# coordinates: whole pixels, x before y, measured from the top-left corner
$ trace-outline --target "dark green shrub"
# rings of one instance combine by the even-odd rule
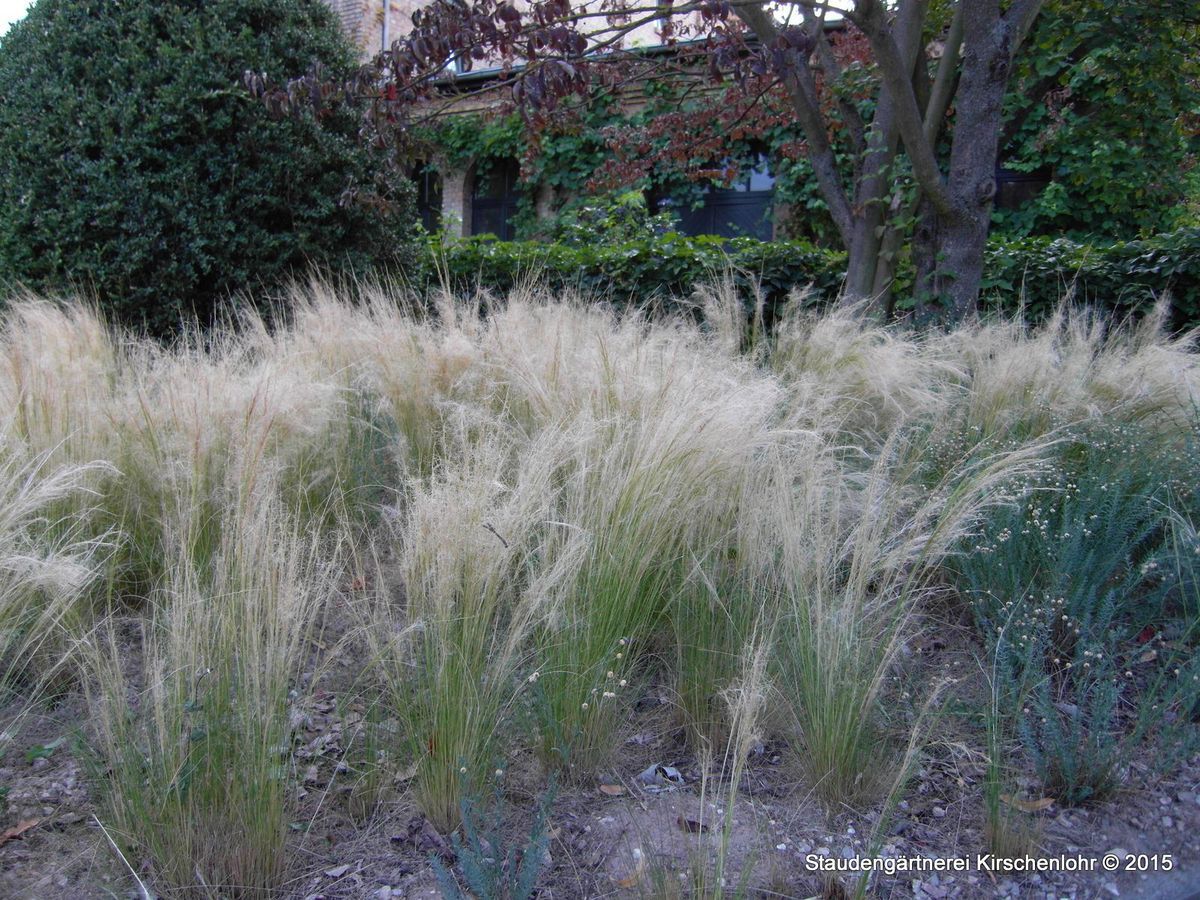
[[[575,288],[603,293],[617,303],[645,303],[655,299],[687,297],[699,281],[730,272],[748,302],[756,285],[763,290],[768,320],[793,289],[807,290],[807,302],[817,306],[836,299],[844,276],[845,254],[801,241],[760,242],[750,238],[688,237],[672,232],[634,240],[606,241],[604,228],[595,228],[592,243],[501,242],[485,237],[431,244],[435,265],[459,292],[481,286],[502,295],[523,281],[538,280],[552,289]],[[1051,313],[1066,295],[1121,316],[1147,307],[1165,292],[1171,296],[1176,328],[1200,325],[1200,228],[1188,228],[1146,239],[1092,247],[1063,239],[993,237],[988,246],[981,304],[985,310],[1013,313],[1023,304],[1026,318],[1036,322]],[[900,283],[911,283],[911,273],[900,271]]]
[[[531,242],[500,242],[485,237],[433,244],[434,269],[442,272],[456,291],[469,291],[478,285],[502,295],[525,281],[535,280],[553,290],[570,288],[603,295],[618,305],[646,304],[688,297],[699,282],[729,273],[749,303],[755,289],[762,289],[769,313],[786,299],[792,288],[811,289],[807,300],[814,304],[829,303],[838,295],[845,265],[845,254],[820,248],[805,242],[761,242],[750,238],[690,237],[671,232],[654,237],[616,243],[598,242],[578,245]]]
[[[95,294],[108,314],[162,333],[192,312],[207,320],[220,300],[233,292],[270,287],[308,263],[361,267],[400,251],[400,262],[417,257],[405,232],[412,221],[411,188],[405,183],[380,194],[375,182],[376,160],[356,143],[353,120],[323,111],[316,117],[275,119],[240,86],[246,69],[285,79],[318,64],[333,73],[349,71],[355,60],[329,6],[316,0],[40,0],[0,43],[0,285],[23,284],[41,291],[79,288]]]
[[[983,305],[996,304],[1010,310],[1023,298],[1028,318],[1039,319],[1052,311],[1069,288],[1077,302],[1097,305],[1121,316],[1151,303],[1165,291],[1170,294],[1176,328],[1200,326],[1200,228],[1193,227],[1134,241],[1092,246],[1064,239],[1034,238],[1010,239],[992,237],[987,250],[982,291]]]

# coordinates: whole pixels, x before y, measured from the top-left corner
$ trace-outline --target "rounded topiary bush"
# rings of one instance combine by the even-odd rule
[[[207,320],[225,296],[242,291],[258,291],[313,263],[341,270],[416,259],[412,188],[407,182],[383,181],[383,163],[357,142],[355,120],[348,114],[324,111],[320,123],[313,116],[275,119],[240,84],[246,69],[283,81],[320,64],[330,76],[350,71],[356,60],[329,7],[317,0],[41,0],[0,41],[0,294],[20,284],[36,290],[80,290],[97,298],[112,317],[162,333],[193,314]]]

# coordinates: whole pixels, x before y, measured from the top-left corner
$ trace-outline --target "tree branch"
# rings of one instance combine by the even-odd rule
[[[834,54],[825,32],[825,11],[818,16],[815,10],[807,6],[802,6],[801,10],[805,23],[815,37],[817,53],[821,67],[825,74],[827,85],[839,79],[843,71]],[[856,106],[846,99],[839,97],[837,103],[849,135],[853,152],[857,155],[865,151],[865,124]]]
[[[1044,0],[1014,0],[1007,12],[1001,17],[1006,20],[1011,20],[1013,27],[1013,40],[1009,50],[1014,58],[1027,37],[1044,3]]]
[[[835,156],[828,137],[825,120],[821,113],[815,85],[806,58],[783,80],[808,143],[808,156],[818,182],[840,236],[848,247],[852,233],[852,215],[849,202],[841,180]],[[771,46],[779,34],[771,15],[763,4],[749,4],[735,7],[736,14],[751,30],[763,45]]]
[[[963,32],[963,9],[960,3],[956,8],[944,44],[943,53],[937,69],[924,116],[924,131],[926,139],[931,146],[935,146],[948,108],[955,89],[961,52]]]
[[[874,51],[882,77],[884,89],[890,93],[894,106],[897,126],[912,165],[914,176],[938,212],[950,218],[956,214],[955,206],[941,173],[931,143],[926,139],[922,115],[918,106],[912,82],[912,67],[908,66],[887,23],[887,11],[879,0],[857,0],[854,11],[848,14],[865,33]]]

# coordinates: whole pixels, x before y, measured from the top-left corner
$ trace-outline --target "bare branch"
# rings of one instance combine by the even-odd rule
[[[825,10],[818,14],[814,9],[802,5],[801,10],[805,22],[816,41],[816,51],[828,83],[832,83],[841,77],[843,71],[834,54],[825,30]],[[865,125],[855,104],[839,97],[838,106],[850,137],[852,149],[855,154],[861,154],[865,148]]]
[[[913,88],[911,66],[907,65],[903,55],[887,22],[887,11],[879,0],[857,0],[852,17],[866,35],[873,49],[882,77],[884,89],[891,94],[896,116],[896,123],[912,166],[914,176],[939,213],[949,218],[956,214],[955,205],[946,187],[931,144],[925,137],[922,117]]]
[[[783,80],[808,142],[808,157],[828,206],[835,225],[844,242],[848,245],[852,230],[852,214],[820,108],[811,71],[805,58]],[[763,45],[772,46],[780,35],[770,14],[763,5],[745,5],[737,7],[736,14],[752,31]]]
[[[956,8],[944,43],[942,56],[939,63],[925,111],[924,122],[924,130],[927,140],[931,146],[935,145],[955,88],[958,66],[961,55],[963,28],[963,9],[960,3]]]

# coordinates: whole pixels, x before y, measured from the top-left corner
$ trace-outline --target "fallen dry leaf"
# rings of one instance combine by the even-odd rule
[[[646,869],[646,861],[642,854],[640,849],[634,848],[633,853],[636,863],[636,867],[629,875],[616,881],[618,887],[626,889],[636,887],[641,881]]]
[[[0,847],[9,841],[21,838],[25,833],[40,823],[40,819],[27,819],[19,821],[16,825],[9,828],[0,834]]]
[[[608,796],[621,796],[625,794],[626,790],[623,786],[614,784],[601,784],[599,787],[600,792]]]
[[[690,833],[704,833],[708,831],[708,826],[698,820],[690,819],[681,815],[677,817],[677,824],[683,830]]]
[[[1045,810],[1055,803],[1055,799],[1046,797],[1035,800],[1023,800],[1008,794],[1001,794],[1000,798],[1002,802],[1011,807],[1030,813]]]

